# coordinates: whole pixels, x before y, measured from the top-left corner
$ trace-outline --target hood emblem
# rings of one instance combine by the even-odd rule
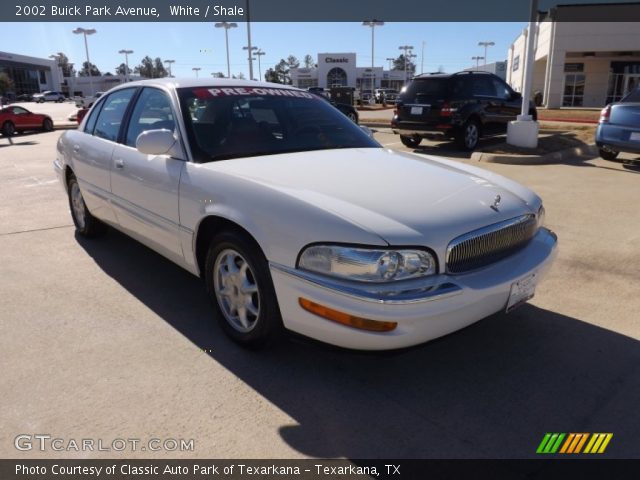
[[[501,201],[501,197],[500,195],[496,195],[494,199],[494,203],[492,204],[490,208],[496,211],[498,211],[498,208]]]

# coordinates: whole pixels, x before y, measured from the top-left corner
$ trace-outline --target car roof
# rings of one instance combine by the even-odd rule
[[[286,85],[276,83],[234,79],[214,78],[209,78],[198,79],[190,78],[167,78],[149,79],[125,83],[120,85],[109,91],[114,91],[121,88],[142,86],[153,86],[169,88],[212,87],[210,86],[223,87],[243,87],[266,88],[278,88],[302,91],[301,89]]]

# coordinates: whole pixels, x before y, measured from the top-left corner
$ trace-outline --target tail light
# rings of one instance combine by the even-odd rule
[[[600,123],[604,123],[609,122],[611,111],[611,105],[607,105],[606,107],[601,110],[599,121]]]
[[[452,116],[455,111],[457,111],[457,108],[453,108],[448,102],[444,102],[442,106],[440,113],[441,118],[442,117],[448,117]]]

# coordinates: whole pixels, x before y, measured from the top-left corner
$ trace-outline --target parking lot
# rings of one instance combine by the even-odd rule
[[[605,455],[611,458],[640,458],[640,267],[640,165],[583,158],[558,165],[521,166],[494,164],[480,165],[531,187],[545,199],[547,225],[559,235],[558,260],[530,303],[509,314],[497,314],[445,338],[405,351],[377,354],[344,351],[293,338],[262,352],[247,352],[232,343],[212,319],[212,310],[200,280],[115,230],[92,242],[74,235],[66,198],[51,169],[59,132],[15,136],[12,146],[0,136],[0,281],[2,357],[0,455],[5,458],[161,457],[246,458],[342,457],[347,458],[532,458],[544,432],[612,432],[614,436]],[[21,434],[47,434],[66,439],[167,438],[194,439],[194,451],[125,452],[15,451],[14,438]],[[439,154],[465,162],[470,160],[447,145],[429,142],[415,151],[420,155]],[[383,129],[375,135],[385,147],[406,150],[395,135]]]

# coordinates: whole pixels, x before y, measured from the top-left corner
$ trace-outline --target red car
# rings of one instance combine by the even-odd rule
[[[49,131],[53,130],[53,121],[48,115],[33,113],[23,107],[17,106],[10,106],[0,109],[0,130],[4,136],[11,136],[16,132],[20,132],[30,130],[34,130]]]

